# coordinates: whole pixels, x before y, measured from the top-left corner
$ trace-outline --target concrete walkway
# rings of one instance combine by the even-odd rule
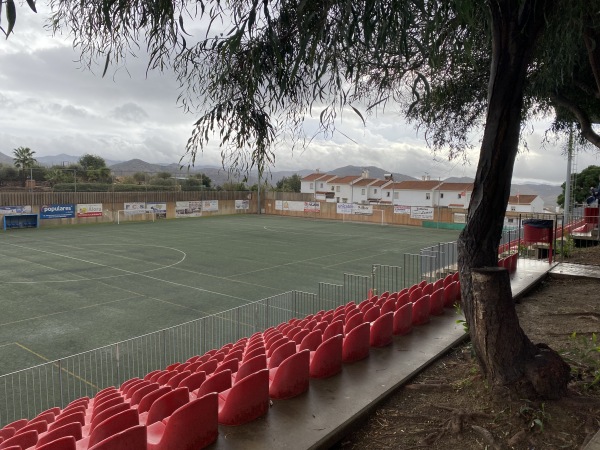
[[[351,364],[344,364],[342,373],[325,380],[311,380],[308,392],[294,399],[274,401],[268,415],[246,425],[235,427],[219,427],[220,437],[211,448],[255,450],[274,449],[299,450],[328,448],[350,432],[355,423],[373,410],[379,402],[467,337],[461,324],[455,323],[460,317],[452,310],[446,309],[442,316],[433,317],[428,325],[415,327],[409,335],[395,337],[392,345],[382,349],[371,349],[371,355],[367,359]],[[517,271],[510,277],[514,297],[520,296],[544,278],[548,272],[556,266],[541,261],[519,260]]]

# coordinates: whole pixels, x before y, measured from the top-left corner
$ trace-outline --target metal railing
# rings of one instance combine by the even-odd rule
[[[0,426],[23,417],[30,418],[49,408],[57,406],[62,408],[75,399],[86,396],[91,397],[105,387],[116,386],[133,377],[142,377],[153,370],[162,369],[175,362],[180,362],[248,336],[296,317],[301,317],[323,310],[333,309],[350,301],[360,302],[366,298],[370,292],[396,291],[425,279],[431,282],[439,275],[440,252],[434,255],[405,255],[400,266],[373,265],[369,275],[344,274],[343,284],[319,283],[317,294],[298,291],[290,291],[168,328],[1,376],[0,381]],[[453,247],[447,244],[440,244],[448,255]],[[450,261],[451,255],[443,261]]]

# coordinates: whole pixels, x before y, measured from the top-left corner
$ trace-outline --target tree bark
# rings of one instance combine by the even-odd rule
[[[559,372],[560,388],[554,389],[529,380],[535,378],[536,369],[532,365],[541,351],[529,340],[520,327],[512,299],[509,276],[505,275],[489,275],[490,280],[484,282],[476,269],[497,267],[498,251],[520,134],[525,81],[536,40],[544,25],[544,15],[552,12],[552,0],[489,0],[492,37],[492,61],[488,91],[488,105],[486,121],[472,198],[469,207],[467,224],[459,238],[459,264],[463,309],[471,333],[474,350],[485,375],[492,384],[512,387],[531,397],[536,395],[553,398],[559,397],[566,388],[569,372]],[[497,272],[488,268],[488,275]]]

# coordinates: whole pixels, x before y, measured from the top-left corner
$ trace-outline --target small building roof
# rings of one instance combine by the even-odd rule
[[[538,196],[539,195],[524,194],[519,194],[515,195],[510,195],[508,203],[511,204],[526,204],[524,205],[531,204]]]
[[[329,180],[328,181],[329,183],[336,184],[352,184],[352,182],[358,179],[360,179],[360,176],[346,176],[342,177],[336,177],[335,179]]]
[[[324,177],[334,177],[334,175],[330,175],[326,173],[319,172],[315,172],[304,177],[300,180],[306,182],[315,181]]]
[[[471,192],[473,191],[473,183],[461,183],[443,182],[437,189],[445,191],[468,192],[466,191]]]
[[[368,186],[372,184],[377,181],[379,181],[377,179],[369,178],[363,178],[353,183],[352,182],[353,186]]]
[[[437,189],[441,183],[436,180],[408,180],[398,183],[394,183],[393,189],[402,190],[430,190]]]

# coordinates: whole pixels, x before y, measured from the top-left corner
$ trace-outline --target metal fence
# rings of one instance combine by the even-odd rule
[[[425,251],[432,254],[404,255],[398,266],[374,264],[368,275],[344,274],[342,284],[318,283],[318,294],[296,291],[283,293],[172,327],[9,374],[0,376],[0,426],[22,417],[32,417],[49,408],[56,406],[63,407],[75,399],[86,396],[90,397],[105,387],[116,386],[133,377],[142,377],[151,371],[164,368],[173,363],[185,361],[194,355],[198,355],[294,318],[334,308],[350,301],[361,302],[371,292],[397,291],[423,280],[434,281],[440,274],[440,267],[453,264],[455,259],[455,247],[448,243],[436,246],[437,252]]]

